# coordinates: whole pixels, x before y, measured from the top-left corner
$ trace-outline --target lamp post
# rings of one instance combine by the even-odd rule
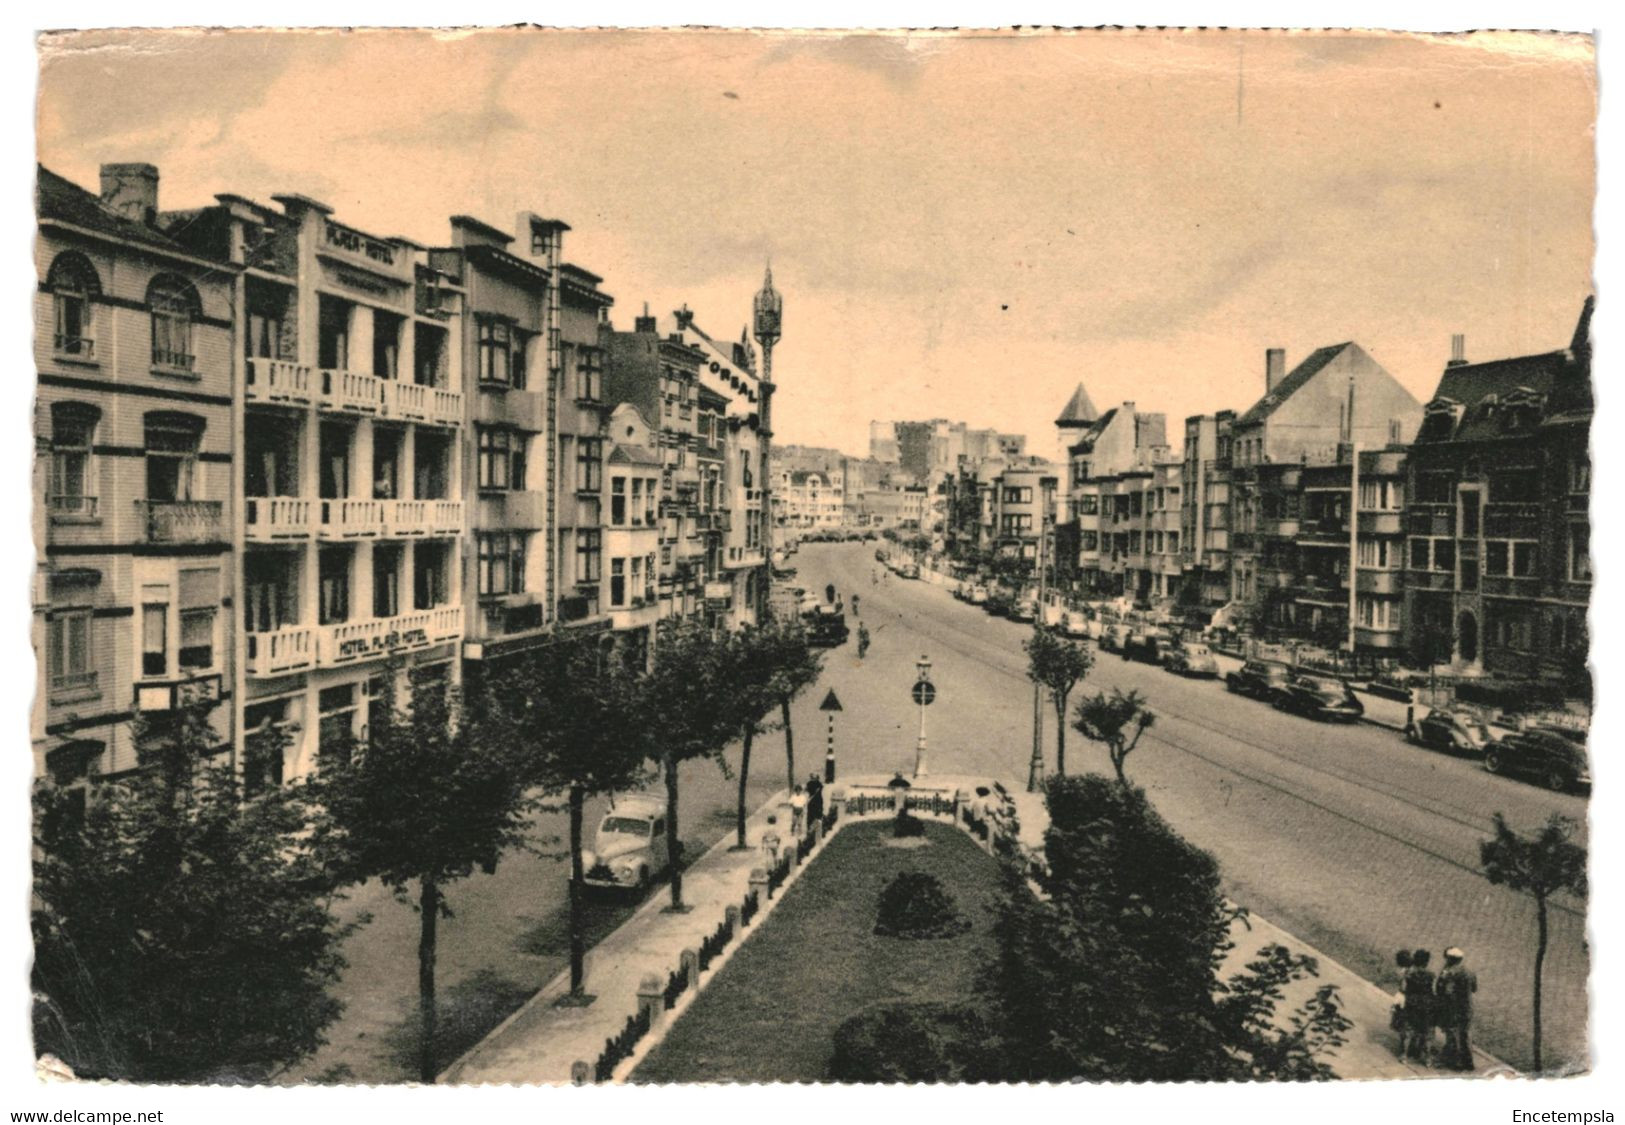
[[[919,706],[919,726],[916,750],[916,757],[913,776],[917,778],[927,776],[926,708],[934,697],[935,692],[930,680],[931,661],[923,654],[917,662],[917,679],[914,689],[914,696]]]
[[[774,517],[772,507],[772,466],[771,453],[772,437],[771,406],[774,387],[772,366],[773,350],[782,333],[782,296],[774,289],[770,264],[766,270],[762,289],[756,294],[753,304],[755,337],[762,350],[762,371],[759,383],[761,398],[760,421],[760,458],[761,536],[766,564],[763,569],[758,617],[764,616],[770,600],[774,546]]]

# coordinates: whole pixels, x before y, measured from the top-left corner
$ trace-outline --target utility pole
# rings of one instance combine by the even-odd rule
[[[1350,375],[1348,389],[1347,422],[1351,469],[1350,498],[1348,508],[1349,535],[1347,641],[1351,672],[1354,666],[1356,647],[1358,548],[1359,478],[1359,445],[1355,438],[1356,434],[1354,416],[1356,390],[1354,377]]]
[[[1042,628],[1044,606],[1047,589],[1045,570],[1048,515],[1052,479],[1040,478],[1040,506],[1038,524],[1037,567],[1039,584],[1035,628]],[[1036,679],[1033,684],[1033,698],[1032,749],[1027,787],[1028,792],[1036,791],[1043,774],[1044,766],[1042,745],[1043,731],[1042,688]]]

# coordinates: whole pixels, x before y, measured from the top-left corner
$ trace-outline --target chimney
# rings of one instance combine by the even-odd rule
[[[100,165],[101,202],[126,219],[145,224],[152,224],[157,214],[159,171],[155,166],[144,163],[116,163]]]
[[[634,332],[652,334],[657,332],[656,318],[649,314],[649,304],[645,301],[642,315],[634,319]]]
[[[1273,392],[1285,376],[1285,350],[1281,348],[1268,348],[1266,352],[1266,393]]]
[[[1465,335],[1458,333],[1451,336],[1451,355],[1447,366],[1452,367],[1464,365],[1468,362],[1465,357]]]
[[[679,331],[686,331],[691,325],[693,321],[693,313],[690,311],[685,303],[680,309],[674,311],[674,315]]]

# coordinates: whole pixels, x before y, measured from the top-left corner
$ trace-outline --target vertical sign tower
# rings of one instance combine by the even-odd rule
[[[760,384],[761,402],[760,419],[762,544],[766,564],[758,591],[758,619],[764,617],[769,601],[774,549],[772,497],[771,422],[771,404],[774,388],[772,368],[773,350],[781,335],[782,313],[782,296],[774,289],[770,263],[766,269],[763,288],[754,297],[754,335],[763,353]]]

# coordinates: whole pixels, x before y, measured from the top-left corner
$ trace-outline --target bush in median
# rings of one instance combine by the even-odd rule
[[[935,876],[917,872],[902,872],[893,878],[881,891],[874,933],[878,936],[911,939],[929,939],[953,937],[970,929],[970,922],[960,915],[953,900]]]

